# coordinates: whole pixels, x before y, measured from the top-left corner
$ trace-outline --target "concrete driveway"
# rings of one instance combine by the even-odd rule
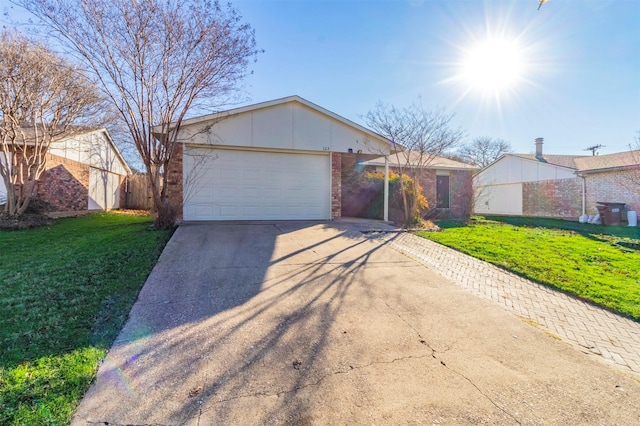
[[[468,293],[388,246],[383,240],[370,239],[358,231],[358,223],[278,223],[186,224],[179,227],[147,281],[123,329],[74,417],[74,424],[154,424],[171,425],[278,424],[640,424],[640,382],[592,359],[493,304]]]

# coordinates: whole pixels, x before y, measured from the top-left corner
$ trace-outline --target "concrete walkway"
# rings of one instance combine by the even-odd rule
[[[637,377],[640,377],[640,324],[628,319],[505,271],[493,265],[433,242],[408,233],[386,235],[385,239],[395,249],[441,274],[469,292],[494,302],[524,318],[533,322],[544,330],[575,346],[582,351]]]

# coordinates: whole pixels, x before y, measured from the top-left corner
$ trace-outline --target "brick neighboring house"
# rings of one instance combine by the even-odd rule
[[[110,210],[123,206],[126,194],[123,188],[126,177],[132,172],[105,128],[69,135],[63,135],[52,141],[45,157],[46,167],[37,183],[33,199],[38,199],[46,203],[52,211]],[[6,197],[6,189],[3,179],[0,179],[0,204]],[[5,161],[4,156],[0,152],[0,161]]]
[[[424,165],[419,182],[424,195],[428,202],[431,216],[443,219],[448,218],[461,219],[468,218],[472,210],[472,200],[473,190],[472,181],[473,175],[479,169],[472,165],[442,157],[437,156],[427,161],[420,161],[419,155],[413,151],[408,154],[412,157],[407,160],[407,153],[399,152],[398,156],[402,165],[428,163]],[[362,162],[365,167],[370,168],[378,172],[384,172],[384,157],[380,157]],[[390,170],[399,173],[398,159],[395,154],[388,157]]]
[[[583,214],[594,215],[598,212],[596,206],[598,202],[621,202],[627,205],[627,210],[640,211],[640,188],[634,187],[629,178],[640,170],[640,151],[632,151],[594,156],[548,155],[542,152],[543,139],[539,137],[536,141],[536,154],[506,154],[479,172],[474,179],[475,198],[474,209],[475,214],[496,215],[509,215],[535,217],[550,217],[576,220]]]

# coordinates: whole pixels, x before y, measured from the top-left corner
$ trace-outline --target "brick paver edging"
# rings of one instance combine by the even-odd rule
[[[495,302],[518,315],[535,322],[543,329],[574,345],[586,354],[594,354],[607,363],[640,378],[640,324],[629,319],[551,289],[503,270],[495,266],[429,240],[407,233],[387,234],[385,239],[391,247],[427,266],[474,294]]]

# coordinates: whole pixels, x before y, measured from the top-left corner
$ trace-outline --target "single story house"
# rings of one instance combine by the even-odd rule
[[[542,152],[543,138],[536,138],[536,154],[506,154],[479,172],[474,179],[474,213],[488,215],[508,215],[538,217],[551,217],[577,220],[581,216],[598,214],[596,206],[598,202],[618,202],[626,204],[628,210],[640,211],[640,191],[632,185],[630,177],[640,171],[640,151],[632,151],[596,156],[548,155]]]
[[[52,141],[46,155],[46,168],[37,183],[34,198],[45,202],[54,211],[110,210],[119,208],[124,202],[125,192],[123,188],[126,177],[132,172],[111,138],[107,130],[103,129],[91,129],[78,133],[62,135]],[[6,198],[6,189],[3,179],[0,179],[0,203]],[[0,152],[0,161],[5,161],[4,156]]]
[[[423,193],[429,204],[429,208],[437,218],[452,218],[461,219],[469,216],[472,209],[472,198],[473,192],[472,181],[473,175],[479,169],[472,165],[438,156],[420,158],[419,154],[415,152],[404,152],[400,151],[390,156],[388,160],[388,167],[399,173],[400,165],[405,166],[405,174],[408,165],[422,168],[419,183],[422,188]],[[370,167],[377,171],[384,171],[385,163],[385,157],[379,157],[362,163],[366,167]]]
[[[393,143],[370,130],[297,96],[283,98],[242,107],[223,112],[185,120],[178,135],[179,144],[167,171],[169,203],[177,208],[178,217],[186,221],[233,220],[327,220],[341,217],[341,155],[356,152],[386,156],[393,150]]]

